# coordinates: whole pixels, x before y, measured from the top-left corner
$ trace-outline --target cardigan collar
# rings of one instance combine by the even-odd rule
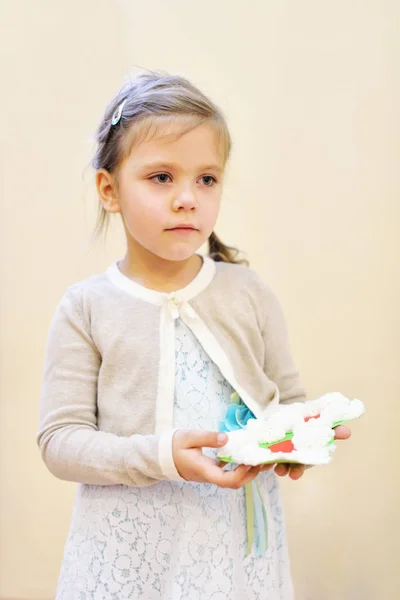
[[[117,260],[106,271],[108,277],[112,284],[131,295],[155,305],[162,306],[166,300],[172,300],[179,303],[187,302],[196,296],[206,288],[211,282],[215,274],[216,268],[215,262],[209,256],[202,256],[203,264],[200,270],[194,279],[185,287],[170,293],[162,292],[150,289],[130,279],[120,271]]]

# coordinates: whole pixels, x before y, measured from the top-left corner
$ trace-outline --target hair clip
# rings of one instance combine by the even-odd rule
[[[122,111],[125,104],[127,100],[127,97],[117,108],[114,112],[112,116],[111,124],[114,126],[115,125],[120,121],[122,115]]]

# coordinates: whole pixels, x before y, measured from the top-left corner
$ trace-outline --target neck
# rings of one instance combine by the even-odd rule
[[[183,261],[168,261],[143,249],[145,252],[137,251],[133,252],[128,249],[124,259],[120,261],[118,266],[122,273],[137,283],[147,288],[162,292],[169,293],[185,287],[194,279],[201,269],[203,261],[199,255],[195,254]]]

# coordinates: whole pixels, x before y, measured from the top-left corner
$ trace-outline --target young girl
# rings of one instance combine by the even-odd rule
[[[290,353],[284,320],[276,297],[254,272],[236,261],[237,252],[223,245],[214,232],[220,205],[224,172],[231,144],[226,122],[218,109],[199,90],[181,77],[142,72],[125,85],[109,104],[98,132],[98,147],[94,162],[100,206],[98,231],[106,227],[109,214],[121,213],[127,241],[126,255],[105,272],[70,287],[60,302],[51,326],[46,357],[38,441],[45,464],[56,477],[79,483],[56,596],[58,600],[184,600],[280,600],[293,598],[281,504],[275,472],[283,476],[289,469],[282,465],[274,469],[240,466],[225,469],[215,458],[215,449],[225,444],[227,435],[217,432],[235,391],[255,417],[262,417],[270,402],[299,402],[306,398]],[[246,527],[244,486],[256,477],[268,520],[268,547],[265,553],[246,556]],[[211,255],[202,257],[197,251],[208,239]],[[303,466],[291,470],[293,480],[302,475]],[[348,437],[349,431],[343,427],[336,437]]]

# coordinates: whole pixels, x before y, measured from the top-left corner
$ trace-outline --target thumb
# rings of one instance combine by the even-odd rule
[[[228,436],[224,433],[214,432],[208,431],[186,430],[182,439],[182,447],[187,448],[196,448],[205,447],[216,448],[221,447],[228,442]]]

